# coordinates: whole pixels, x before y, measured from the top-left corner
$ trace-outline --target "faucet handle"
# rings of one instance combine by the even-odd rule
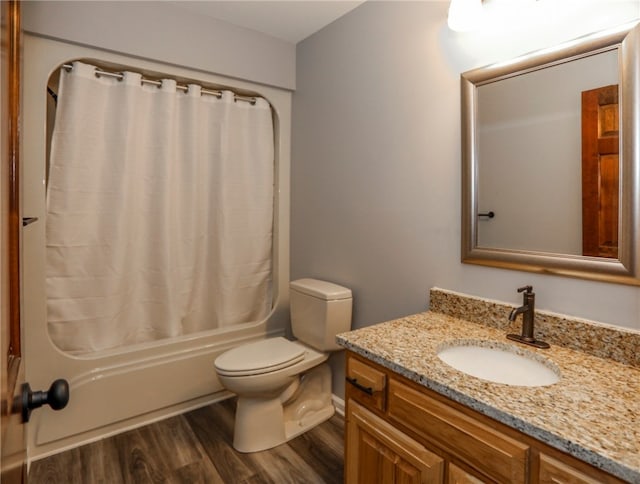
[[[527,285],[519,288],[517,290],[518,293],[521,293],[526,291],[527,294],[531,294],[532,292],[533,287],[531,285]]]

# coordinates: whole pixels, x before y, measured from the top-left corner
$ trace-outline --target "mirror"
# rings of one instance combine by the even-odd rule
[[[461,77],[462,115],[462,261],[468,263],[622,283],[640,285],[640,266],[637,247],[640,242],[637,231],[640,226],[640,93],[640,25],[634,24],[587,36],[554,48],[536,52],[513,60],[463,73]]]

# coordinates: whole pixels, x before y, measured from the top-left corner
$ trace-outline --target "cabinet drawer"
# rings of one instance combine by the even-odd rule
[[[386,375],[382,372],[350,356],[347,360],[346,378],[347,392],[350,397],[364,404],[375,408],[384,412],[385,405],[386,389]]]
[[[528,472],[528,463],[529,447],[443,403],[392,379],[389,381],[388,412],[390,419],[403,425],[441,449],[465,462],[481,473],[499,482],[524,483]]]
[[[555,459],[544,454],[540,454],[540,470],[539,483],[544,484],[598,484],[604,481],[591,477],[585,474],[569,465]]]

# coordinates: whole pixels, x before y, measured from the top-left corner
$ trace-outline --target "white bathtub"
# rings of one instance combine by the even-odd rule
[[[70,385],[70,400],[66,409],[56,412],[47,407],[35,410],[28,425],[28,453],[30,461],[38,458],[228,397],[216,377],[212,362],[221,352],[244,342],[283,334],[288,324],[289,225],[289,163],[291,95],[288,91],[177,67],[26,34],[24,39],[23,128],[23,217],[38,217],[39,221],[24,228],[22,257],[23,285],[22,321],[26,377],[33,390],[46,390],[54,379],[66,378]],[[47,333],[44,266],[45,247],[46,105],[47,100],[46,87],[49,76],[59,65],[78,58],[93,59],[124,65],[134,65],[144,69],[258,93],[269,100],[275,111],[276,147],[276,198],[274,232],[274,307],[269,317],[261,321],[144,345],[83,357],[76,357],[59,350],[51,341]]]

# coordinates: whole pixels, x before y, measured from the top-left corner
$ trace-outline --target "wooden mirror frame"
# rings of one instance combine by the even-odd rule
[[[640,223],[640,92],[640,24],[634,22],[618,28],[586,36],[553,48],[541,50],[512,60],[465,72],[461,76],[462,121],[462,262],[487,266],[548,274],[552,274],[633,285],[640,285],[639,237]],[[619,236],[618,259],[511,249],[478,247],[478,190],[477,186],[478,170],[477,88],[481,85],[557,65],[610,50],[618,50],[620,89],[620,131],[621,135],[620,158],[620,175]]]

